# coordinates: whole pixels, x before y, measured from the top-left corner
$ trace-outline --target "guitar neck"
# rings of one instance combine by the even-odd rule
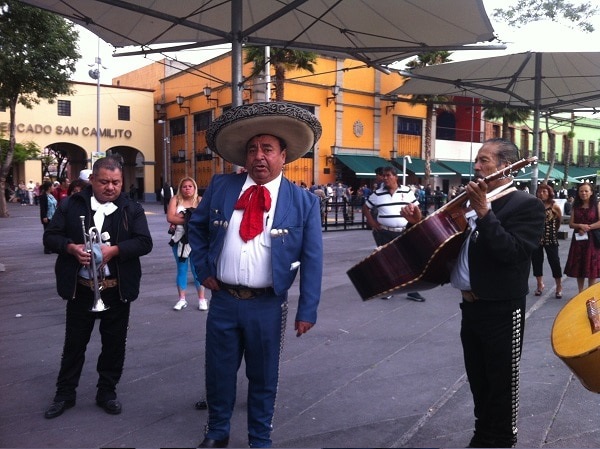
[[[531,157],[529,158],[524,158],[512,164],[511,165],[493,173],[482,179],[487,183],[510,176],[512,172],[514,172],[537,162],[537,157]],[[466,200],[466,191],[463,191],[450,201],[445,206],[456,205],[462,205]]]

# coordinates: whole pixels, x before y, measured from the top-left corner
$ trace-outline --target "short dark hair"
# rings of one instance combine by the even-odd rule
[[[393,175],[397,176],[398,173],[396,168],[392,166],[386,166],[382,168],[382,173],[390,173]]]
[[[95,161],[92,170],[94,175],[97,175],[101,169],[105,169],[111,171],[117,170],[122,171],[122,167],[120,159],[114,156],[106,156]]]
[[[383,171],[384,167],[382,166],[375,168],[375,174],[378,175],[383,175]]]

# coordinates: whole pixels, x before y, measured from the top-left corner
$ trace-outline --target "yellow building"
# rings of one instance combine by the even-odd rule
[[[155,159],[154,142],[153,91],[149,89],[101,85],[99,89],[97,83],[73,83],[74,96],[59,96],[53,104],[43,100],[31,110],[19,105],[16,110],[16,141],[20,143],[31,141],[36,143],[41,149],[50,148],[63,154],[68,161],[66,176],[72,179],[78,177],[80,170],[91,167],[91,163],[99,156],[109,154],[119,154],[123,159],[124,186],[127,191],[132,184],[137,189],[140,199],[155,199],[155,178],[154,173]],[[41,164],[34,165],[34,170],[28,160],[26,164],[15,164],[13,171],[13,183],[20,180],[42,182]],[[9,110],[0,111],[0,134],[6,139],[9,135]],[[100,120],[97,116],[99,98]]]
[[[384,94],[398,87],[403,79],[396,74],[387,75],[355,60],[319,57],[315,66],[315,74],[301,70],[287,70],[284,88],[284,100],[306,108],[315,114],[322,123],[323,134],[314,151],[285,167],[285,176],[299,184],[323,184],[341,181],[354,187],[373,177],[374,167],[390,163],[391,159],[400,158],[405,155],[420,158],[423,154],[421,133],[403,132],[413,120],[421,127],[425,116],[425,107],[387,100]],[[192,67],[176,62],[164,60],[115,78],[113,84],[141,87],[154,90],[154,112],[156,155],[155,185],[160,187],[165,179],[176,187],[183,176],[194,176],[200,188],[206,188],[213,173],[229,173],[235,168],[211,152],[206,144],[205,133],[209,123],[232,106],[231,65],[231,54],[227,53],[204,63]],[[265,101],[265,91],[272,100],[274,79],[268,89],[263,79],[249,79],[240,87],[244,103]],[[251,67],[248,63],[243,67],[244,80],[249,76]]]

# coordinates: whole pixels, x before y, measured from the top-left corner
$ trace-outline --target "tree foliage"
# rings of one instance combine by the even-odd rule
[[[484,118],[488,120],[502,120],[502,135],[501,137],[507,140],[511,140],[510,135],[510,124],[522,123],[529,119],[531,112],[528,110],[516,108],[510,108],[501,104],[485,101],[483,103],[484,109]]]
[[[594,15],[598,14],[599,10],[597,6],[592,1],[580,2],[577,3],[564,0],[519,0],[515,5],[505,8],[500,8],[494,9],[493,17],[502,20],[515,27],[526,24],[530,22],[549,19],[555,22],[565,22],[570,24],[574,24],[584,31],[589,32],[594,32],[594,27],[590,20]]]
[[[413,95],[411,99],[412,104],[424,103],[427,105],[425,129],[424,180],[425,185],[429,184],[429,180],[431,175],[431,158],[433,138],[433,118],[437,110],[444,110],[453,111],[455,107],[447,103],[454,98],[442,95]],[[446,51],[436,51],[418,54],[416,58],[409,61],[406,65],[409,68],[417,68],[451,62],[450,56],[452,52]]]
[[[16,141],[15,132],[16,106],[19,104],[30,109],[44,99],[51,102],[59,95],[67,95],[72,93],[69,79],[75,70],[75,65],[80,56],[77,46],[78,34],[74,29],[74,25],[56,15],[37,8],[27,6],[15,0],[0,0],[0,107],[7,108],[10,114],[9,147],[6,153],[0,154],[0,188],[4,193],[6,178],[14,158]],[[0,195],[0,217],[8,216],[4,195]]]
[[[274,68],[275,75],[274,80],[276,97],[276,101],[284,101],[284,85],[286,77],[286,71],[300,69],[309,71],[311,73],[315,73],[315,65],[318,57],[317,53],[295,50],[271,47],[270,50],[269,62]],[[258,76],[262,73],[267,62],[264,47],[247,46],[244,50],[245,52],[244,63],[253,63],[253,68],[250,75],[251,78]]]

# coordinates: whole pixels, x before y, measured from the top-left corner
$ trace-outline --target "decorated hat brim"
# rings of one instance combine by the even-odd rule
[[[230,109],[212,122],[207,131],[207,144],[209,148],[226,160],[238,166],[246,166],[246,146],[249,140],[254,136],[266,134],[275,136],[284,140],[287,146],[286,151],[286,163],[289,163],[301,157],[314,147],[321,134],[321,125],[317,118],[307,110],[291,104],[279,102],[271,102],[267,103],[256,103],[244,105]]]

